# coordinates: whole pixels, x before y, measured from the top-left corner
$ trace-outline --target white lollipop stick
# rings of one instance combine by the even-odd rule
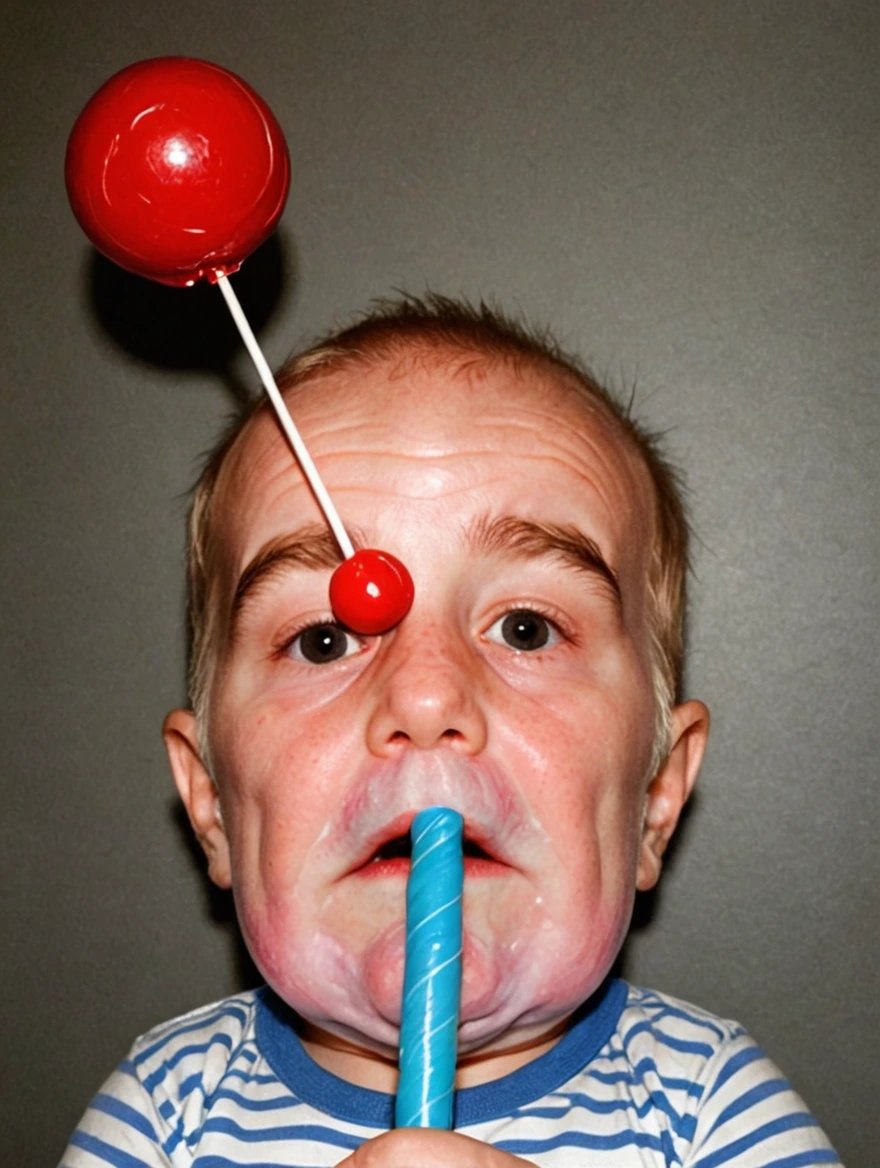
[[[355,549],[315,465],[287,408],[270,368],[251,328],[238,299],[227,277],[220,274],[216,281],[253,362],[280,423],[291,445],[301,468],[345,559],[351,558],[355,553]]]

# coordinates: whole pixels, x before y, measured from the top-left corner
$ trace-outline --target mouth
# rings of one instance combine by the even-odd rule
[[[461,813],[464,823],[464,857],[466,877],[499,876],[522,872],[530,866],[542,839],[543,832],[511,777],[488,760],[462,758],[451,751],[406,750],[397,760],[376,760],[355,776],[350,788],[322,835],[322,843],[337,881],[350,877],[408,877],[411,865],[410,828],[417,812],[430,806],[447,806]]]
[[[366,877],[393,876],[408,876],[411,862],[412,847],[409,827],[415,814],[410,814],[405,817],[408,821],[402,830],[399,820],[390,825],[380,840],[374,841],[368,855],[353,868],[351,874]],[[489,845],[466,819],[463,842],[463,851],[465,874],[470,877],[500,874],[509,869],[509,865],[493,853]]]

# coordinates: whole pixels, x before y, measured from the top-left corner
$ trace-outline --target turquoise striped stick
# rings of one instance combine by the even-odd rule
[[[399,1060],[400,1074],[395,1113],[396,1127],[451,1128],[462,968],[463,820],[458,812],[437,806],[418,813],[413,821],[411,868],[407,888],[405,967]]]

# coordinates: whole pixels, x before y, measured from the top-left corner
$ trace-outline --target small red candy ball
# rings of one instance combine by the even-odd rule
[[[125,269],[166,284],[186,287],[204,276],[211,280],[230,273],[272,233],[282,213],[289,189],[290,167],[286,141],[273,113],[259,95],[235,74],[208,62],[184,57],[164,57],[139,62],[117,73],[92,97],[76,121],[68,143],[65,172],[68,194],[75,216],[95,247]]]
[[[330,601],[335,617],[352,631],[364,635],[376,635],[386,632],[399,623],[408,613],[414,598],[414,585],[409,572],[402,562],[388,552],[372,549],[361,549],[339,566],[332,575],[329,589]]]

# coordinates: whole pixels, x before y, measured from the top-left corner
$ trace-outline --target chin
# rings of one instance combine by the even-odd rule
[[[596,991],[610,970],[625,934],[629,915],[619,911],[594,912],[587,928],[572,929],[570,921],[533,920],[512,939],[486,938],[465,927],[459,1044],[463,1053],[492,1046],[501,1049],[532,1033],[546,1030],[574,1011]],[[405,926],[399,921],[383,929],[362,951],[352,951],[344,939],[312,927],[294,937],[275,929],[243,927],[252,957],[266,980],[279,997],[308,1022],[392,1057],[398,1046],[405,959]]]
[[[578,1008],[602,984],[618,952],[617,932],[596,944],[596,934],[590,947],[579,946],[569,937],[537,937],[532,945],[521,942],[492,947],[465,930],[463,949],[463,971],[458,1045],[464,1053],[492,1045],[504,1046],[503,1037],[510,1032],[508,1045],[519,1040],[525,1029],[545,1030]],[[362,983],[367,1000],[374,1013],[375,1025],[366,1024],[363,1032],[375,1040],[396,1046],[399,1036],[406,936],[402,927],[396,927],[373,944],[364,962]]]
[[[405,959],[405,928],[399,924],[381,936],[368,949],[363,961],[363,983],[366,995],[377,1015],[397,1032],[400,1028]],[[501,963],[494,959],[489,949],[466,929],[463,938],[463,965],[460,1016],[462,1023],[483,1018],[494,1010],[503,989],[504,971]]]

